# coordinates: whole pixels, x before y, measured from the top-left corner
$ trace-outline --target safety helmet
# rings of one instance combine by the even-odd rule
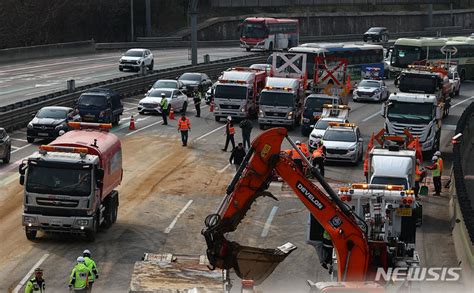
[[[232,121],[232,117],[229,115],[228,117],[227,115],[227,120],[230,121]]]
[[[441,157],[441,152],[440,151],[436,151],[434,154],[434,155],[439,157],[440,155]]]
[[[301,143],[298,139],[295,143],[296,145],[300,145]]]
[[[85,261],[84,257],[80,256],[77,258],[77,263],[84,263]]]
[[[432,161],[437,161],[438,159],[438,157],[437,156],[433,156],[432,159]]]
[[[161,93],[161,97],[166,97],[165,93]]]
[[[83,251],[83,256],[85,257],[86,256],[90,257],[91,256],[91,252],[87,249]]]

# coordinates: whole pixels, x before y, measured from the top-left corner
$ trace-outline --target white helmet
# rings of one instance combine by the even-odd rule
[[[432,161],[437,161],[438,159],[438,157],[437,156],[433,156],[432,159]]]
[[[77,263],[84,263],[85,261],[84,257],[80,256],[77,258]]]
[[[87,249],[83,251],[83,256],[91,256],[91,252]]]
[[[295,143],[296,145],[300,145],[301,143],[298,139]]]
[[[230,121],[232,121],[232,117],[229,115],[228,117],[227,115],[227,120]]]
[[[441,156],[441,152],[440,151],[436,151],[434,154],[434,156],[439,156],[437,157]]]
[[[165,93],[161,93],[161,97],[166,97],[166,94]]]

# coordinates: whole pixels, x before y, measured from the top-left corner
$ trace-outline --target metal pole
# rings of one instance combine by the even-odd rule
[[[432,27],[433,25],[433,4],[428,4],[428,27]]]
[[[131,23],[131,42],[135,41],[134,40],[134,10],[133,6],[134,0],[131,0],[130,11],[131,17],[130,15]]]
[[[151,7],[150,0],[146,0],[145,4],[146,8],[146,12],[145,10],[146,16],[146,33],[147,37],[151,37],[152,32],[151,25]]]
[[[198,12],[197,9],[198,1],[200,0],[190,0],[190,8],[189,12],[190,16],[191,32],[191,55],[192,65],[197,65],[198,61],[197,42],[197,16]]]

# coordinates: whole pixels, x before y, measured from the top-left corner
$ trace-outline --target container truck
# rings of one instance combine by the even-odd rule
[[[25,228],[26,237],[30,240],[35,240],[38,231],[67,233],[85,235],[89,241],[94,241],[99,227],[109,228],[117,219],[119,200],[119,194],[115,189],[121,182],[123,174],[121,144],[117,136],[108,132],[112,125],[90,123],[70,122],[69,126],[75,129],[61,136],[49,144],[40,146],[39,151],[22,162],[19,167],[20,179],[20,184],[24,186],[24,211],[22,217],[22,223]]]

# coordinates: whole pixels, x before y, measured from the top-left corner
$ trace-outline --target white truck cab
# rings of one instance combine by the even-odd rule
[[[369,183],[372,184],[400,185],[404,186],[404,189],[408,190],[413,188],[414,184],[416,160],[416,154],[415,150],[382,149],[378,148],[373,148],[369,154],[369,166],[368,173]]]

